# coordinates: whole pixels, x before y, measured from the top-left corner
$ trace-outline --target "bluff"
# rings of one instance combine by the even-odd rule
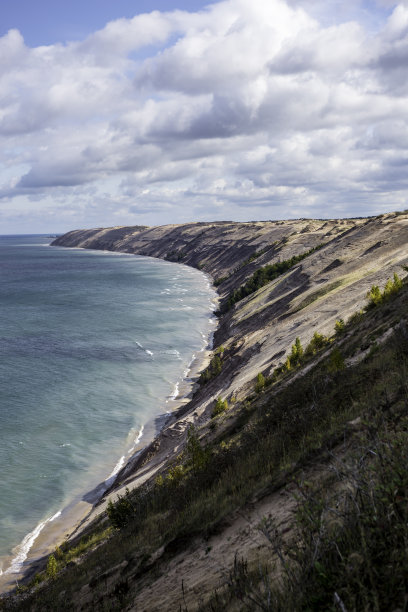
[[[377,217],[365,219],[271,221],[267,222],[237,223],[227,222],[168,225],[150,228],[137,226],[90,230],[75,230],[56,239],[53,245],[117,251],[162,258],[196,267],[210,274],[217,286],[221,307],[226,304],[233,291],[243,286],[258,269],[301,255],[321,245],[323,246],[295,265],[287,272],[237,303],[221,317],[215,337],[215,348],[222,345],[228,351],[229,359],[222,378],[214,386],[214,392],[199,403],[199,412],[205,412],[217,393],[242,398],[258,372],[268,375],[282,362],[297,336],[304,345],[309,342],[315,331],[328,334],[332,329],[337,319],[349,317],[364,305],[366,293],[373,284],[383,284],[407,260],[408,214],[391,213]]]
[[[402,606],[406,590],[406,561],[401,547],[407,537],[408,461],[407,393],[408,349],[407,313],[408,215],[406,211],[359,219],[197,223],[151,227],[123,227],[74,231],[57,238],[53,245],[117,251],[162,258],[196,267],[211,275],[219,294],[219,323],[209,364],[201,376],[188,403],[175,413],[156,439],[120,472],[109,494],[95,505],[91,520],[55,553],[58,573],[44,570],[17,595],[2,602],[5,609],[44,610],[60,609],[195,610],[395,609]]]

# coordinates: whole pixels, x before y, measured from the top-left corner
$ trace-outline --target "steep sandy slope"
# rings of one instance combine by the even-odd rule
[[[215,346],[225,345],[225,365],[222,380],[216,381],[194,400],[194,408],[200,416],[220,393],[227,397],[244,395],[258,372],[268,373],[283,361],[296,337],[306,346],[315,331],[326,334],[331,333],[337,319],[346,318],[361,308],[365,301],[365,295],[372,284],[383,285],[394,272],[401,273],[401,265],[408,263],[408,214],[393,213],[370,219],[323,220],[304,220],[246,223],[199,223],[148,228],[126,227],[95,230],[77,230],[55,240],[56,245],[116,250],[170,259],[199,267],[218,279],[227,277],[218,287],[221,298],[226,297],[231,289],[239,287],[258,267],[288,259],[325,242],[324,247],[309,256],[286,273],[235,305],[233,309],[222,317],[215,338]]]
[[[365,219],[341,220],[316,221],[306,220],[242,223],[223,222],[207,223],[197,223],[151,227],[123,227],[89,230],[75,230],[56,239],[53,244],[63,246],[110,250],[151,256],[175,261],[203,269],[215,278],[223,277],[232,273],[257,251],[268,249],[267,253],[257,262],[257,266],[265,264],[279,256],[284,259],[289,252],[293,255],[304,251],[330,239],[357,225],[365,223]],[[246,267],[245,271],[237,274],[235,284],[251,272],[252,267]],[[283,249],[286,239],[290,239],[291,249]]]
[[[217,288],[223,300],[231,289],[239,287],[258,267],[288,259],[321,244],[325,245],[276,279],[241,301],[221,317],[213,347],[224,346],[222,373],[198,390],[192,400],[168,426],[141,458],[127,466],[119,476],[117,481],[127,485],[138,473],[137,483],[153,476],[163,460],[170,460],[181,450],[188,424],[192,421],[201,425],[208,422],[216,397],[242,399],[252,390],[258,373],[270,374],[273,369],[284,362],[297,336],[305,347],[316,331],[331,336],[337,318],[346,319],[366,304],[366,293],[373,284],[383,285],[395,272],[404,274],[401,265],[408,265],[408,213],[391,213],[370,219],[320,220],[306,220],[242,223],[221,222],[163,226],[150,228],[126,227],[91,230],[76,230],[58,238],[53,244],[63,246],[115,250],[165,258],[179,259],[183,263],[201,267],[216,278],[227,277]],[[249,258],[263,249],[268,249],[248,263]],[[147,465],[144,460],[147,455],[152,456]],[[143,471],[138,470],[143,462]]]
[[[227,398],[232,407],[253,393],[257,373],[262,372],[267,375],[284,362],[297,336],[305,347],[316,331],[331,336],[336,319],[346,319],[366,305],[366,293],[373,284],[383,285],[394,273],[405,276],[402,266],[408,265],[408,213],[393,213],[369,219],[341,220],[304,220],[250,223],[202,223],[152,228],[132,227],[74,231],[57,239],[54,245],[115,250],[165,258],[200,267],[217,279],[223,279],[218,288],[222,304],[226,303],[230,291],[239,287],[260,267],[299,255],[323,243],[322,247],[309,255],[285,273],[237,303],[221,317],[215,337],[215,347],[223,347],[221,373],[198,388],[190,402],[179,410],[154,442],[119,474],[111,495],[154,478],[174,462],[185,445],[188,427],[192,422],[198,429],[202,440],[212,440],[213,434],[211,414],[217,397]],[[263,546],[256,534],[256,526],[262,516],[271,513],[284,523],[292,513],[293,501],[286,500],[286,491],[277,490],[245,508],[245,516],[239,512],[227,520],[221,533],[208,540],[198,539],[181,551],[158,551],[154,572],[139,578],[129,610],[178,609],[182,604],[180,582],[183,575],[189,583],[188,609],[193,609],[201,595],[208,595],[222,580],[221,572],[227,572],[237,548],[249,558],[259,553]],[[91,610],[94,601],[92,587],[88,585],[77,596],[75,604]],[[114,568],[104,579],[109,593],[127,570],[125,566]],[[367,348],[362,333],[353,358],[358,361]],[[94,516],[104,511],[106,500],[96,506]],[[314,465],[309,471],[323,473],[326,467]]]

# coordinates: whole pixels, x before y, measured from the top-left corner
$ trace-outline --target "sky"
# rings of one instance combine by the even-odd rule
[[[374,215],[408,208],[408,0],[226,0],[210,3],[197,0],[81,0],[16,0],[0,4],[0,233],[58,233],[78,228],[230,220],[244,221],[307,217],[324,218]]]

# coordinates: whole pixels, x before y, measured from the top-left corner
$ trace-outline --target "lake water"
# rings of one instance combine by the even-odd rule
[[[189,267],[144,257],[48,246],[50,239],[45,236],[2,236],[0,240],[0,571],[9,574],[18,570],[46,521],[51,521],[74,498],[113,476],[143,438],[143,426],[155,416],[171,410],[182,379],[186,377],[193,358],[206,347],[214,323],[212,316],[214,294],[205,275]]]

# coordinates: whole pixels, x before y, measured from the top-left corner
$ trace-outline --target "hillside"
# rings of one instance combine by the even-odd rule
[[[202,223],[156,227],[127,227],[74,231],[55,240],[54,245],[112,250],[158,257],[198,267],[211,275],[219,293],[219,324],[214,340],[213,355],[189,403],[181,408],[147,449],[120,472],[109,499],[120,499],[114,506],[107,497],[97,504],[83,531],[55,552],[56,571],[40,572],[20,594],[2,602],[5,609],[44,610],[57,610],[210,610],[395,609],[404,605],[408,560],[401,544],[408,535],[405,502],[408,492],[406,437],[408,382],[407,282],[400,283],[408,264],[408,213],[394,213],[368,219],[312,220],[242,223]],[[381,289],[372,293],[371,307],[366,295],[374,284]]]

